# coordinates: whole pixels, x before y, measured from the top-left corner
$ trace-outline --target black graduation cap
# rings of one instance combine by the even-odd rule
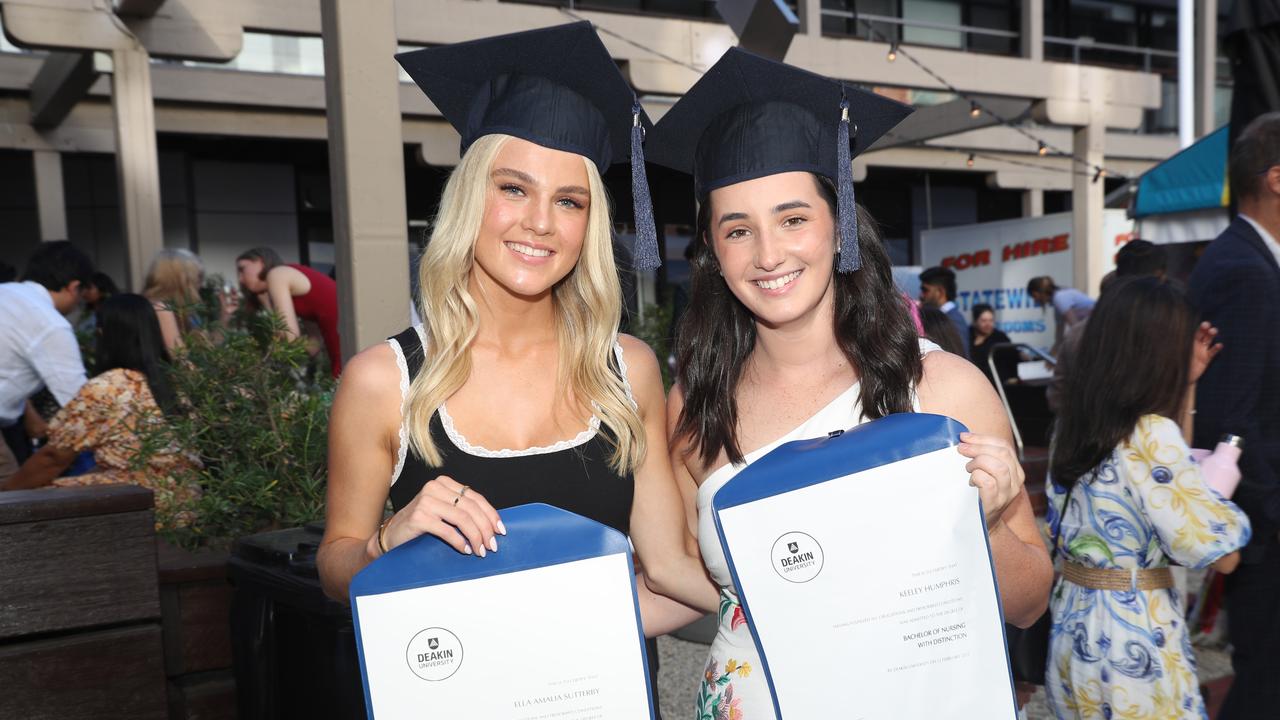
[[[645,134],[653,126],[590,23],[585,21],[397,54],[397,61],[460,134],[462,153],[483,134],[508,134],[546,147],[582,155],[593,161],[602,174],[615,162],[631,160],[637,234],[635,266],[648,269],[660,265],[642,145]]]
[[[649,138],[649,160],[693,175],[698,197],[720,187],[783,172],[808,171],[827,177],[837,184],[841,241],[840,272],[860,268],[851,160],[914,111],[912,107],[859,88],[732,47],[662,118]]]

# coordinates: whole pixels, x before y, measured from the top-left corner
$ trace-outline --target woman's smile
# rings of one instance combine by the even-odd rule
[[[511,241],[505,241],[503,244],[523,261],[537,264],[541,264],[551,257],[555,255],[556,252],[545,246]]]
[[[803,270],[798,270],[782,275],[777,275],[767,278],[757,279],[752,282],[763,291],[764,294],[771,296],[781,295],[785,293],[789,290],[796,279],[802,274]]]

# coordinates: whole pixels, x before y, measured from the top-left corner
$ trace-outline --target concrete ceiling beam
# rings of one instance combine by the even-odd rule
[[[937,105],[920,107],[896,127],[871,146],[871,150],[917,144],[937,138],[950,136],[963,132],[999,125],[1001,121],[991,114],[993,112],[1001,118],[1014,119],[1022,117],[1030,108],[1031,101],[1013,99],[984,97],[980,101],[990,112],[982,112],[975,118],[972,114],[972,107],[969,102],[959,99]]]
[[[38,72],[30,84],[31,124],[39,128],[55,127],[61,123],[79,101],[86,97],[91,87],[103,72],[110,72],[108,57],[91,51],[83,52],[54,51],[45,57]]]
[[[1063,105],[1094,86],[1090,76],[1100,73],[1107,106],[1105,121],[1111,127],[1132,128],[1140,124],[1142,111],[1161,106],[1160,81],[1154,74],[1024,58],[978,54],[912,45],[908,51],[963,92],[1055,101],[1053,115],[1074,126],[1084,117]],[[739,42],[730,27],[722,23],[616,13],[582,11],[574,13],[600,26],[602,39],[612,55],[623,63],[632,83],[643,92],[680,96],[728,49]],[[557,8],[528,4],[480,2],[473,0],[400,0],[397,4],[397,28],[402,44],[440,44],[565,23],[574,18]],[[870,85],[946,90],[942,84],[904,58],[887,61],[888,44],[804,34],[795,36],[786,58],[788,62],[821,74]],[[226,0],[223,4],[247,26],[269,32],[320,34],[319,5],[313,0]],[[451,18],[448,24],[438,22],[439,17]]]
[[[234,9],[223,3],[206,0],[140,0],[157,6],[156,11],[149,15],[130,15],[123,18],[124,23],[154,57],[224,62],[232,60],[241,52],[243,45],[243,26]]]
[[[122,17],[137,17],[144,18],[154,16],[160,8],[165,2],[165,0],[115,0],[115,12]]]
[[[85,50],[128,50],[137,47],[137,41],[125,28],[122,20],[93,0],[61,0],[55,4],[42,0],[3,0],[0,4],[0,15],[6,34],[19,46],[35,49],[80,51]]]
[[[933,147],[970,151],[1037,154],[1038,148],[1037,141],[1008,127],[994,126],[932,139],[925,143]],[[1125,158],[1162,160],[1177,152],[1179,147],[1176,135],[1135,134],[1118,129],[1106,133],[1106,145],[1109,163],[1111,158]],[[1050,147],[1069,152],[1072,144],[1071,130],[1059,127],[1031,125],[1024,129]]]
[[[99,0],[59,0],[56,4],[43,0],[0,0],[0,17],[7,33],[17,45],[33,49],[116,51],[142,46],[154,57],[176,58],[223,62],[233,59],[243,48],[243,28],[233,6],[204,0],[171,0],[149,3],[157,6],[152,15],[138,14],[118,15]]]

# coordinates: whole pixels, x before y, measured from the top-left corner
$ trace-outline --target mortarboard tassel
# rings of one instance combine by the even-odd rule
[[[643,149],[644,129],[641,119],[641,107],[637,99],[633,105],[633,124],[631,134],[631,160],[634,218],[636,236],[633,254],[633,262],[636,269],[649,270],[658,268],[662,263],[658,250],[656,228],[650,191],[647,179]]]
[[[854,186],[850,152],[851,140],[849,114],[849,104],[846,98],[842,97],[840,105],[841,115],[837,136],[838,177],[837,188],[839,230],[841,239],[840,244],[838,271],[843,273],[856,271],[862,266],[858,243],[857,215],[854,194]]]

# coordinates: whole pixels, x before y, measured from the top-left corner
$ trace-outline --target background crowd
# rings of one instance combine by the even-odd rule
[[[1204,250],[1189,278],[1169,278],[1163,248],[1141,239],[1128,242],[1116,255],[1116,269],[1102,280],[1099,301],[1044,276],[1031,280],[1026,291],[1040,305],[1053,309],[1057,331],[1046,398],[1055,418],[1048,482],[1048,535],[1062,575],[1051,596],[1044,678],[1050,709],[1060,718],[1149,718],[1208,717],[1196,670],[1184,600],[1169,567],[1209,568],[1226,578],[1225,614],[1235,676],[1218,718],[1274,718],[1280,703],[1274,668],[1280,654],[1280,441],[1280,394],[1274,370],[1280,365],[1278,313],[1266,300],[1280,290],[1280,113],[1259,116],[1235,141],[1229,159],[1230,183],[1238,215],[1228,229]],[[1018,364],[1031,360],[1000,331],[991,306],[973,305],[969,324],[957,306],[955,273],[939,266],[920,274],[924,334],[951,352],[966,355],[997,384],[1019,384]]]
[[[1046,679],[1050,706],[1059,717],[1204,717],[1182,597],[1167,567],[1212,568],[1226,579],[1226,608],[1235,679],[1220,718],[1273,717],[1280,705],[1280,683],[1273,682],[1280,649],[1280,384],[1280,311],[1270,302],[1280,291],[1280,113],[1261,116],[1237,139],[1230,156],[1231,185],[1239,215],[1223,235],[1207,247],[1186,283],[1168,277],[1163,249],[1140,239],[1124,245],[1096,300],[1049,277],[1033,278],[1026,291],[1057,320],[1048,403],[1058,419],[1050,466],[1048,535],[1063,572],[1052,594]],[[157,526],[189,525],[193,500],[203,492],[188,473],[203,459],[178,441],[143,453],[148,428],[191,412],[191,401],[175,388],[171,371],[185,362],[193,338],[214,338],[240,316],[268,309],[278,317],[278,338],[305,342],[312,363],[300,372],[338,375],[342,369],[335,280],[259,247],[237,259],[238,288],[208,282],[199,257],[186,250],[164,250],[153,259],[141,294],[124,293],[69,242],[42,243],[16,277],[0,278],[0,490],[132,482],[156,491]],[[923,334],[949,352],[971,359],[995,384],[1016,384],[1022,355],[999,328],[998,314],[989,304],[958,308],[955,273],[932,267],[921,274],[920,319]],[[1227,477],[1208,472],[1223,435],[1237,436]],[[1156,715],[1133,714],[1138,707],[1157,707]]]
[[[228,327],[246,326],[258,311],[269,308],[278,319],[269,324],[283,340],[305,341],[311,362],[297,374],[300,378],[318,373],[337,375],[340,365],[337,332],[337,297],[334,279],[303,266],[284,264],[273,250],[260,248],[248,250],[238,260],[240,288],[223,287],[205,275],[200,258],[187,250],[167,249],[158,253],[149,266],[141,294],[122,293],[109,276],[95,271],[89,259],[69,242],[44,242],[31,254],[21,275],[0,284],[0,425],[5,439],[0,445],[0,490],[132,482],[155,492],[157,528],[189,526],[201,488],[191,472],[202,464],[199,454],[176,439],[171,420],[191,418],[197,398],[175,392],[175,371],[204,372],[209,367],[195,367],[188,351],[194,337],[207,349],[224,343]],[[244,378],[225,378],[230,385]]]

